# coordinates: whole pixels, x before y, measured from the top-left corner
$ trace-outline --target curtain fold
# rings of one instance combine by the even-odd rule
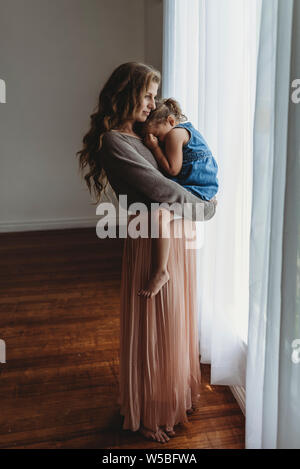
[[[254,134],[253,192],[250,255],[250,294],[248,348],[246,386],[246,449],[300,447],[299,410],[300,382],[300,365],[296,366],[291,359],[293,334],[300,335],[299,308],[299,175],[299,132],[296,132],[295,121],[299,124],[299,110],[290,103],[291,76],[290,69],[296,66],[291,63],[292,43],[299,54],[299,34],[295,25],[297,17],[299,26],[299,3],[295,9],[294,27],[293,31],[293,0],[263,0],[261,21]],[[300,77],[299,60],[297,71]]]
[[[208,222],[196,225],[200,236],[204,237],[203,247],[197,251],[199,310],[199,330],[201,363],[211,363],[211,384],[245,385],[249,296],[249,249],[252,179],[252,142],[258,38],[259,0],[164,0],[163,97],[173,97],[179,101],[185,114],[204,136],[218,162],[220,189],[216,216]]]

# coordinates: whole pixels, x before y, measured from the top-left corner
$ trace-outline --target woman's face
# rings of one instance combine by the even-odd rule
[[[135,121],[140,122],[145,122],[151,111],[151,110],[155,109],[156,105],[155,104],[155,98],[157,95],[158,87],[158,83],[157,83],[153,81],[151,82],[150,82],[149,86],[146,92],[142,95],[141,99],[141,103],[140,105],[135,112]]]

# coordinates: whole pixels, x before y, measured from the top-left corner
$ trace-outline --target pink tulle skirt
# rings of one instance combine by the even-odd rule
[[[200,396],[200,384],[201,380],[199,354],[196,284],[196,250],[186,248],[186,237],[178,238],[171,236],[168,266],[170,278],[157,295],[150,300],[136,294],[140,288],[145,286],[151,272],[151,238],[125,238],[124,245],[122,268],[120,321],[120,354],[119,397],[120,413],[124,416],[123,429],[138,430],[141,425],[155,431],[162,425],[172,428],[175,424],[188,422],[186,411],[196,404]],[[191,230],[195,229],[194,222],[189,222]]]

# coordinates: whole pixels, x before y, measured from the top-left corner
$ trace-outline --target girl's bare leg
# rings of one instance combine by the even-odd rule
[[[155,296],[169,279],[169,273],[167,269],[170,247],[170,238],[169,223],[172,219],[172,214],[165,209],[160,209],[158,216],[156,213],[156,220],[159,226],[159,237],[152,240],[153,251],[152,252],[152,269],[151,276],[145,288],[138,291],[138,295],[148,298]],[[167,235],[167,237],[163,237],[163,234]]]

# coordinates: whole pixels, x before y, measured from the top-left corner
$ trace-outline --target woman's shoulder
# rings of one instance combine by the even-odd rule
[[[138,142],[143,143],[141,138],[140,137],[136,137],[132,135],[117,131],[116,131],[112,129],[112,130],[105,132],[102,139],[103,144],[108,145],[120,145],[122,146],[130,144],[131,145]]]
[[[129,159],[131,154],[133,159],[138,157],[136,156],[141,156],[149,160],[149,152],[152,158],[154,158],[152,154],[148,148],[144,144],[142,139],[138,137],[118,131],[111,130],[106,132],[103,136],[102,141],[102,148],[103,152],[108,156],[120,155],[121,154],[127,155]]]
[[[127,133],[119,131],[119,130],[112,129],[103,134],[108,138],[115,138],[128,139],[133,138],[138,140],[142,140],[142,138],[137,135],[134,135]]]
[[[126,144],[126,140],[122,134],[118,132],[108,131],[103,134],[102,139],[102,149],[107,153],[114,152],[114,150],[122,149]]]
[[[102,141],[103,142],[107,143],[116,141],[121,140],[122,140],[122,138],[119,132],[115,132],[111,130],[109,131],[108,131],[103,134]]]
[[[114,160],[131,161],[131,165],[137,163],[141,165],[150,164],[156,168],[158,167],[157,163],[152,153],[145,145],[142,139],[128,134],[111,130],[105,133],[102,140],[102,152],[104,160],[107,160],[109,165]]]

